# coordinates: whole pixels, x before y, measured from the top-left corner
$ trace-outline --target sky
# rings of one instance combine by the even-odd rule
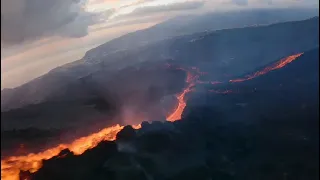
[[[56,67],[82,58],[86,51],[121,35],[134,31],[150,27],[156,24],[178,15],[187,14],[199,14],[219,10],[223,10],[227,11],[242,8],[257,8],[264,7],[268,8],[289,7],[313,7],[318,6],[320,0],[1,0],[1,89],[16,87],[46,73],[50,70]]]

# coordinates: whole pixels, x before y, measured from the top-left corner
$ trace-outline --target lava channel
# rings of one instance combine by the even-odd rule
[[[1,180],[19,180],[19,176],[20,170],[27,171],[32,173],[38,171],[42,166],[42,161],[47,160],[53,157],[58,155],[63,149],[68,149],[76,155],[80,155],[89,149],[96,147],[100,142],[105,141],[112,141],[116,140],[117,133],[121,131],[125,127],[120,125],[116,125],[109,127],[105,128],[98,132],[85,137],[77,139],[70,144],[60,144],[57,146],[42,152],[38,153],[31,153],[25,156],[13,156],[6,158],[8,159],[1,160]],[[195,75],[184,69],[183,70],[187,72],[187,77],[186,81],[188,85],[183,91],[182,93],[177,96],[178,102],[177,107],[173,113],[167,116],[167,121],[173,122],[181,119],[181,115],[183,111],[186,106],[185,95],[191,91],[192,86],[194,86],[196,79],[199,77]],[[141,128],[141,124],[133,125],[133,128],[137,129]]]
[[[188,86],[184,89],[182,93],[177,96],[178,104],[177,108],[175,110],[172,114],[167,117],[167,121],[174,122],[172,121],[180,120],[183,112],[187,104],[186,105],[185,95],[191,91],[193,86],[195,85],[194,81],[199,77],[197,76],[193,76],[189,71],[188,73],[187,80]]]
[[[238,82],[242,82],[248,80],[250,80],[257,77],[265,74],[271,71],[282,68],[283,67],[292,62],[302,55],[304,53],[300,53],[298,54],[292,55],[282,59],[275,63],[267,67],[260,71],[255,72],[254,74],[248,75],[246,77],[237,79],[230,80],[228,81],[234,83]]]

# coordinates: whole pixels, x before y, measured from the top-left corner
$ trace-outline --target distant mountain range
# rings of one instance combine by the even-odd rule
[[[192,15],[179,16],[156,25],[149,28],[130,33],[108,42],[91,50],[86,53],[87,58],[95,57],[97,53],[101,53],[101,49],[103,49],[103,53],[107,54],[121,50],[131,49],[133,47],[150,44],[162,40],[178,36],[197,33],[200,32],[247,27],[250,26],[265,25],[283,22],[292,21],[304,20],[318,15],[320,11],[316,8],[300,9],[285,8],[287,9],[263,9],[245,10],[229,12],[216,12],[198,16]]]

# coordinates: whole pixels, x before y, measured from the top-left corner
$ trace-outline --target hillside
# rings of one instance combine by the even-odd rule
[[[130,33],[115,39],[102,45],[87,52],[86,57],[87,58],[94,56],[98,53],[100,53],[102,48],[104,53],[108,54],[116,51],[130,49],[132,48],[132,44],[135,44],[135,47],[154,43],[166,39],[178,36],[208,31],[212,31],[226,29],[240,28],[248,26],[264,25],[278,23],[282,22],[304,20],[318,15],[319,13],[318,9],[305,9],[260,9],[239,11],[227,12],[220,12],[210,13],[203,15],[194,15],[182,16],[173,18],[149,28]]]
[[[225,79],[230,75],[235,76],[239,75],[266,64],[273,60],[278,59],[289,54],[293,54],[309,50],[318,46],[319,26],[319,19],[316,17],[311,19],[300,21],[282,23],[265,26],[243,28],[217,31],[178,37],[141,48],[113,54],[107,56],[102,54],[104,49],[100,50],[101,54],[95,58],[94,63],[85,58],[78,62],[58,68],[41,77],[26,84],[11,90],[6,89],[2,91],[2,97],[1,106],[2,110],[20,107],[30,104],[39,103],[49,100],[58,96],[66,96],[71,99],[76,94],[81,94],[84,92],[76,92],[68,93],[67,89],[77,89],[77,91],[90,87],[80,88],[86,85],[80,80],[89,75],[93,77],[97,74],[110,77],[117,69],[121,69],[132,66],[139,66],[139,63],[152,61],[157,62],[171,61],[190,66],[196,66],[210,73],[216,80]],[[97,84],[101,84],[100,79],[95,79]]]
[[[181,120],[174,122],[164,122],[142,123],[141,128],[135,129],[127,125],[116,136],[116,140],[112,142],[104,141],[99,144],[95,148],[87,150],[79,155],[74,155],[70,150],[66,149],[50,159],[45,161],[42,168],[35,173],[21,172],[20,177],[28,177],[33,180],[44,179],[103,179],[107,178],[113,180],[137,179],[141,180],[153,178],[161,180],[170,180],[243,179],[304,179],[315,180],[319,178],[319,135],[319,111],[318,94],[315,87],[319,85],[318,76],[314,77],[319,71],[319,52],[318,48],[307,52],[288,65],[251,80],[230,84],[240,89],[247,85],[261,85],[256,92],[228,94],[200,93],[194,93],[188,101],[188,105]],[[278,82],[283,82],[291,88],[293,84],[296,88],[284,93],[280,87],[273,88]],[[290,93],[298,93],[301,97],[294,100]],[[309,80],[307,84],[301,83],[296,79]],[[248,104],[245,106],[237,106],[238,101]],[[308,91],[296,91],[296,89],[303,89]],[[313,95],[313,98],[302,98]],[[206,99],[200,103],[201,99]]]

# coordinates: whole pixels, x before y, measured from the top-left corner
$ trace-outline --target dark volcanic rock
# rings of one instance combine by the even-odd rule
[[[116,137],[117,141],[128,141],[132,140],[136,137],[136,133],[135,129],[131,128],[133,127],[129,125],[127,126],[126,126],[122,129],[123,130],[119,132]]]
[[[55,180],[59,179],[59,180],[82,179],[95,179],[96,171],[101,167],[102,167],[104,162],[111,157],[117,154],[117,145],[113,142],[101,142],[96,148],[88,150],[80,156],[73,155],[69,150],[62,151],[59,155],[52,158],[43,162],[43,167],[38,171],[31,176],[31,180]]]
[[[212,179],[211,177],[210,169],[208,167],[204,166],[201,166],[197,167],[193,167],[187,168],[183,170],[177,174],[167,180],[169,180],[203,180],[207,180]]]
[[[104,171],[105,170],[109,172],[112,172],[113,176],[114,179],[119,180],[133,179],[140,180],[147,180],[147,175],[143,168],[139,165],[139,163],[134,160],[134,156],[130,154],[122,153],[121,153],[111,158],[103,164]]]
[[[33,180],[31,178],[32,174],[28,171],[21,171],[19,175],[19,179],[22,180]]]
[[[153,153],[157,153],[166,150],[171,147],[172,143],[172,141],[171,137],[169,133],[159,132],[151,132],[149,133],[143,134],[143,135],[139,137],[137,141],[137,145],[140,151],[144,152]]]

